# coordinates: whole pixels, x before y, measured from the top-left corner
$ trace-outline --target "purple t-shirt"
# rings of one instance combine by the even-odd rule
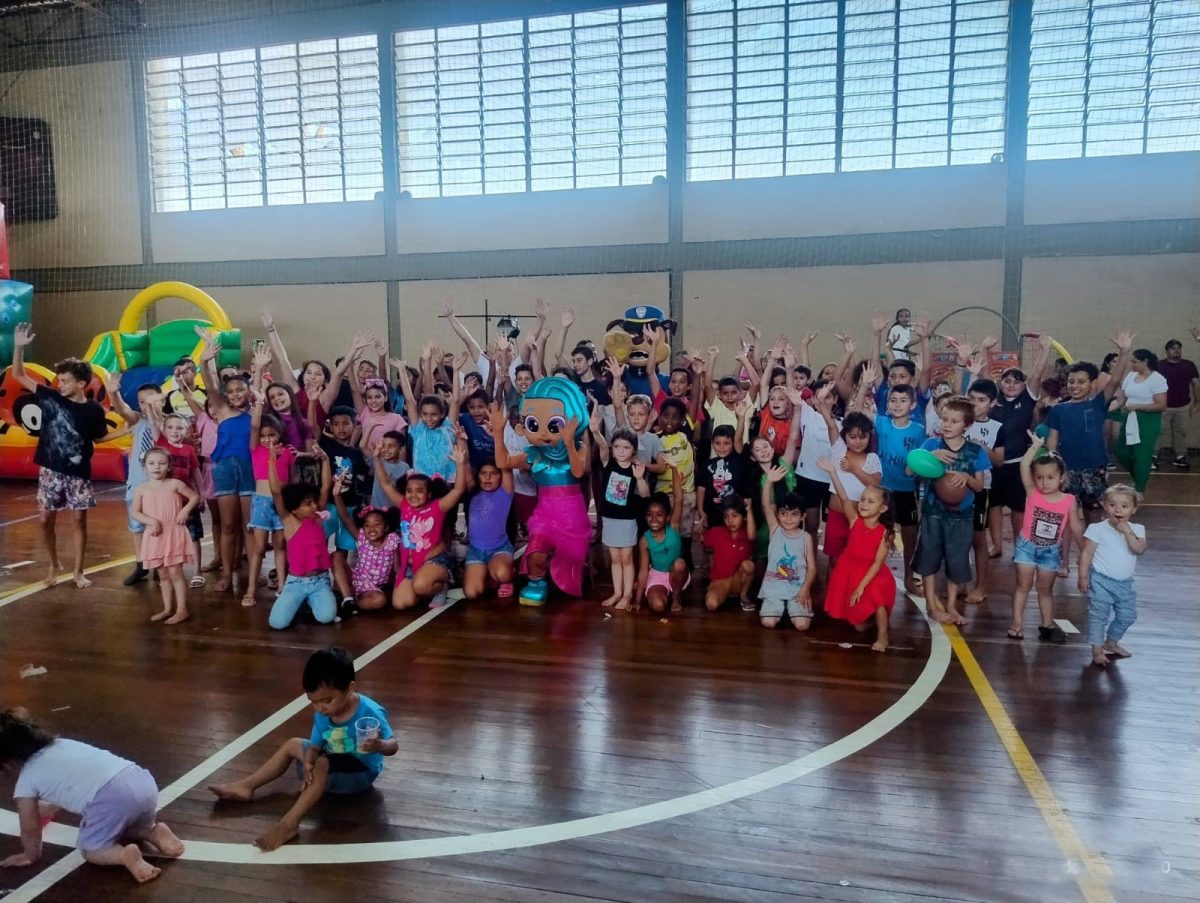
[[[469,507],[469,545],[485,551],[498,548],[509,541],[506,528],[509,511],[512,501],[512,494],[501,488],[491,491],[480,491],[472,497]]]
[[[1173,408],[1188,406],[1191,401],[1190,385],[1192,380],[1200,377],[1194,362],[1184,359],[1174,362],[1160,358],[1157,368],[1166,380],[1168,385],[1167,400],[1167,406]]]

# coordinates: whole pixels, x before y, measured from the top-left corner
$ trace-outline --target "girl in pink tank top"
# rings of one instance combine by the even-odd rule
[[[278,458],[281,451],[277,443],[268,447],[268,477],[272,500],[283,527],[282,532],[287,545],[288,576],[270,612],[269,623],[272,628],[283,629],[290,626],[301,607],[307,604],[318,623],[332,623],[337,615],[337,603],[329,577],[330,559],[324,525],[331,483],[330,460],[318,446],[312,453],[321,461],[321,483],[319,489],[306,484],[296,483],[280,484]]]
[[[1023,640],[1023,616],[1030,591],[1036,583],[1040,616],[1039,637],[1042,641],[1063,643],[1066,636],[1053,619],[1053,587],[1062,562],[1062,541],[1067,527],[1082,536],[1082,524],[1075,497],[1062,491],[1066,476],[1064,461],[1052,451],[1039,458],[1045,440],[1030,432],[1031,446],[1020,462],[1020,470],[1027,497],[1023,523],[1014,553],[1016,580],[1012,601],[1012,621],[1007,636],[1014,640]]]

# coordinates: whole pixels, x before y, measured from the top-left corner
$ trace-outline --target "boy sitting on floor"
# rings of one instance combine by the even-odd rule
[[[346,649],[334,647],[316,652],[309,658],[303,673],[302,685],[316,712],[311,738],[289,738],[254,774],[234,783],[210,785],[209,790],[222,800],[249,802],[257,789],[282,776],[293,763],[302,786],[297,800],[277,824],[253,843],[266,853],[297,837],[301,820],[326,793],[351,794],[368,790],[383,769],[383,757],[397,754],[398,748],[384,708],[356,690],[354,662]]]

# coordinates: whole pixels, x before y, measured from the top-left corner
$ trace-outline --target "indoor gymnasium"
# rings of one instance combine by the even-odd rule
[[[550,903],[695,901],[1179,901],[1200,899],[1200,371],[1200,4],[1183,0],[0,0],[0,901],[372,901]]]

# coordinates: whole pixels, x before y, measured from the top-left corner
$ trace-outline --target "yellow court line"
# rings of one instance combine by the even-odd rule
[[[1019,733],[1016,727],[961,634],[955,626],[942,624],[953,649],[1022,780],[1041,813],[1060,849],[1071,863],[1082,863],[1083,870],[1076,870],[1075,877],[1086,903],[1116,903],[1107,885],[1113,874],[1110,866],[1101,854],[1086,847]]]
[[[35,591],[47,588],[43,579],[25,584],[1,596],[0,603],[31,594]],[[137,559],[131,555],[119,559],[115,559],[84,569],[84,575],[90,575],[108,570],[113,568],[132,563]],[[69,572],[60,574],[56,580],[55,585],[69,582],[73,580],[73,575]]]

